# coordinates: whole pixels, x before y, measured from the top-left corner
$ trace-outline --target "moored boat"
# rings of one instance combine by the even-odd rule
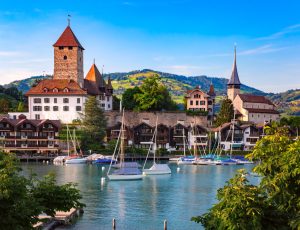
[[[136,162],[125,162],[125,142],[124,144],[125,138],[125,132],[124,115],[124,111],[123,109],[122,121],[120,130],[117,142],[115,148],[114,153],[112,158],[114,159],[118,157],[114,157],[118,151],[117,150],[119,146],[120,152],[120,159],[119,168],[113,170],[112,174],[111,172],[112,166],[112,161],[111,161],[107,174],[108,178],[113,181],[120,180],[141,180],[143,177],[142,171],[139,169]]]

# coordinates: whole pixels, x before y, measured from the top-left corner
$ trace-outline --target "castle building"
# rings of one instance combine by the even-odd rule
[[[113,90],[110,77],[106,83],[94,62],[85,78],[84,79],[83,65],[84,49],[70,27],[69,24],[53,46],[54,48],[54,74],[52,79],[43,80],[29,90],[25,95],[28,97],[29,119],[50,119],[59,120],[63,123],[70,123],[81,118],[81,115],[84,111],[84,105],[89,95],[96,97],[100,107],[104,110],[108,111],[112,110]]]
[[[227,97],[232,101],[234,109],[235,109],[237,118],[242,121],[251,122],[256,124],[260,124],[268,122],[275,121],[279,120],[279,112],[277,111],[275,106],[270,100],[263,96],[248,94],[241,94],[240,91],[241,82],[240,82],[237,69],[236,58],[236,48],[234,51],[234,60],[232,72],[231,77],[227,85]]]

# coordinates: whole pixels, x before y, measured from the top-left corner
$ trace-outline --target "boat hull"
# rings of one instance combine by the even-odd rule
[[[111,181],[116,180],[120,181],[123,180],[140,180],[144,177],[143,176],[142,174],[136,175],[117,175],[111,174],[113,175],[108,175],[109,180],[113,180]]]
[[[65,164],[83,164],[87,163],[87,159],[67,159],[66,161],[65,159]]]
[[[171,170],[156,170],[144,169],[143,172],[144,175],[160,175],[167,174],[171,174]]]

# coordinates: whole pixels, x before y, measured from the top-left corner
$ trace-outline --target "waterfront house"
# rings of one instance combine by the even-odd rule
[[[46,119],[42,120],[31,119],[27,119],[24,115],[20,115],[17,119],[3,118],[0,121],[0,146],[5,152],[9,152],[46,153],[57,153],[59,149],[59,140],[58,133],[61,128],[61,124],[59,120],[50,120]]]

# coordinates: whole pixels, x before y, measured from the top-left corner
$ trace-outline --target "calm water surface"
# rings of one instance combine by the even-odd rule
[[[112,218],[116,218],[118,230],[150,230],[163,229],[163,223],[164,219],[168,219],[168,229],[177,230],[202,229],[201,225],[195,223],[189,220],[192,216],[196,216],[205,213],[216,201],[215,197],[217,189],[223,186],[226,181],[234,175],[236,170],[240,168],[246,168],[249,172],[254,165],[210,166],[202,166],[182,165],[177,173],[177,164],[169,164],[173,174],[169,175],[146,176],[142,181],[110,181],[106,178],[105,182],[101,185],[101,177],[105,177],[108,167],[104,171],[100,170],[102,166],[92,165],[74,165],[60,166],[40,164],[23,164],[22,167],[25,175],[32,171],[40,176],[42,176],[52,171],[56,173],[58,183],[72,182],[76,182],[83,196],[83,201],[86,205],[85,212],[77,221],[74,225],[63,228],[72,229],[111,229]],[[248,177],[251,183],[258,183],[258,178]]]

